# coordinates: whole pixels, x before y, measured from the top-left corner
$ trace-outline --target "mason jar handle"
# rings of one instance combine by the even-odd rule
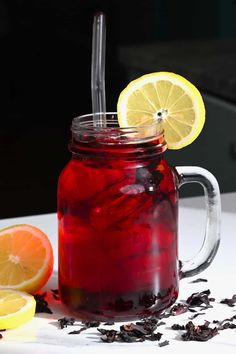
[[[192,259],[185,261],[179,261],[180,266],[179,273],[179,279],[195,275],[201,272],[209,266],[214,258],[218,249],[220,241],[221,204],[220,193],[218,182],[215,177],[207,170],[203,168],[194,166],[182,166],[175,168],[178,174],[179,187],[187,183],[197,183],[201,184],[204,190],[205,198],[205,203],[207,215],[206,219],[205,236],[200,251]]]

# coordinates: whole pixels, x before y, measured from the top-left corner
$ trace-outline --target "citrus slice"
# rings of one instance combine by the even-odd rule
[[[196,87],[182,76],[169,72],[157,72],[145,75],[131,82],[121,93],[118,100],[117,110],[118,114],[118,119],[120,127],[127,127],[148,126],[156,122],[160,123],[163,130],[166,142],[169,149],[179,149],[193,142],[200,133],[204,125],[205,119],[205,107],[200,93]]]
[[[0,231],[0,289],[8,288],[25,291],[29,293],[35,293],[45,285],[51,275],[53,268],[53,253],[51,244],[49,238],[42,231],[35,227],[30,225],[22,224],[6,228]]]
[[[0,329],[9,329],[17,327],[23,324],[32,319],[35,313],[36,306],[36,302],[33,296],[24,292],[14,290],[10,289],[0,289]]]

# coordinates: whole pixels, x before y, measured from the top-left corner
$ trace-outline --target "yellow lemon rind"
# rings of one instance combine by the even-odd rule
[[[128,100],[130,96],[137,90],[141,88],[146,84],[155,83],[162,80],[169,81],[173,84],[183,89],[192,101],[195,114],[195,121],[193,126],[189,135],[177,142],[171,143],[167,141],[167,145],[169,149],[179,149],[184,147],[192,143],[198,136],[201,132],[205,122],[205,108],[203,100],[201,95],[199,91],[193,84],[183,77],[177,74],[169,72],[158,72],[144,75],[139,78],[134,80],[130,82],[127,86],[121,93],[118,100],[117,107],[119,125],[122,127],[130,126],[127,120],[127,114]]]
[[[26,304],[18,311],[4,316],[0,316],[0,328],[3,329],[12,329],[20,326],[26,323],[32,319],[34,317],[36,308],[36,302],[33,296],[24,292],[16,290],[6,289],[1,289],[0,292],[9,291],[13,292],[26,300]]]

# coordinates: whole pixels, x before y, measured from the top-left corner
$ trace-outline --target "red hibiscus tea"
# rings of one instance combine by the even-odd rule
[[[129,132],[122,134],[111,119],[110,128],[96,129],[85,124],[77,130],[78,122],[74,121],[72,128],[72,140],[70,147],[72,158],[60,175],[58,189],[59,251],[59,285],[61,300],[77,313],[79,318],[106,320],[106,319],[123,320],[157,314],[170,305],[176,300],[178,293],[177,240],[177,195],[175,175],[164,158],[165,143],[162,134],[147,138],[140,139],[137,133]]]
[[[194,166],[170,167],[164,157],[166,146],[163,135],[157,123],[146,127],[126,128],[119,128],[115,114],[106,114],[106,127],[94,127],[93,115],[82,116],[74,119],[72,124],[71,159],[60,175],[58,186],[59,256],[59,288],[61,300],[81,319],[94,320],[108,320],[119,321],[158,315],[176,301],[178,294],[178,279],[198,274],[210,265],[218,249],[220,237],[220,195],[218,183],[210,172],[200,167]],[[204,190],[207,214],[205,236],[201,249],[191,260],[178,261],[177,248],[178,188],[185,183],[200,183]]]

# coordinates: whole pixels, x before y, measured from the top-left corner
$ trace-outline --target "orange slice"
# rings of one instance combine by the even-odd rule
[[[6,228],[0,231],[0,289],[5,289],[7,288],[25,291],[29,293],[34,293],[41,289],[47,282],[53,270],[53,252],[49,237],[36,227],[30,225],[22,224]]]

